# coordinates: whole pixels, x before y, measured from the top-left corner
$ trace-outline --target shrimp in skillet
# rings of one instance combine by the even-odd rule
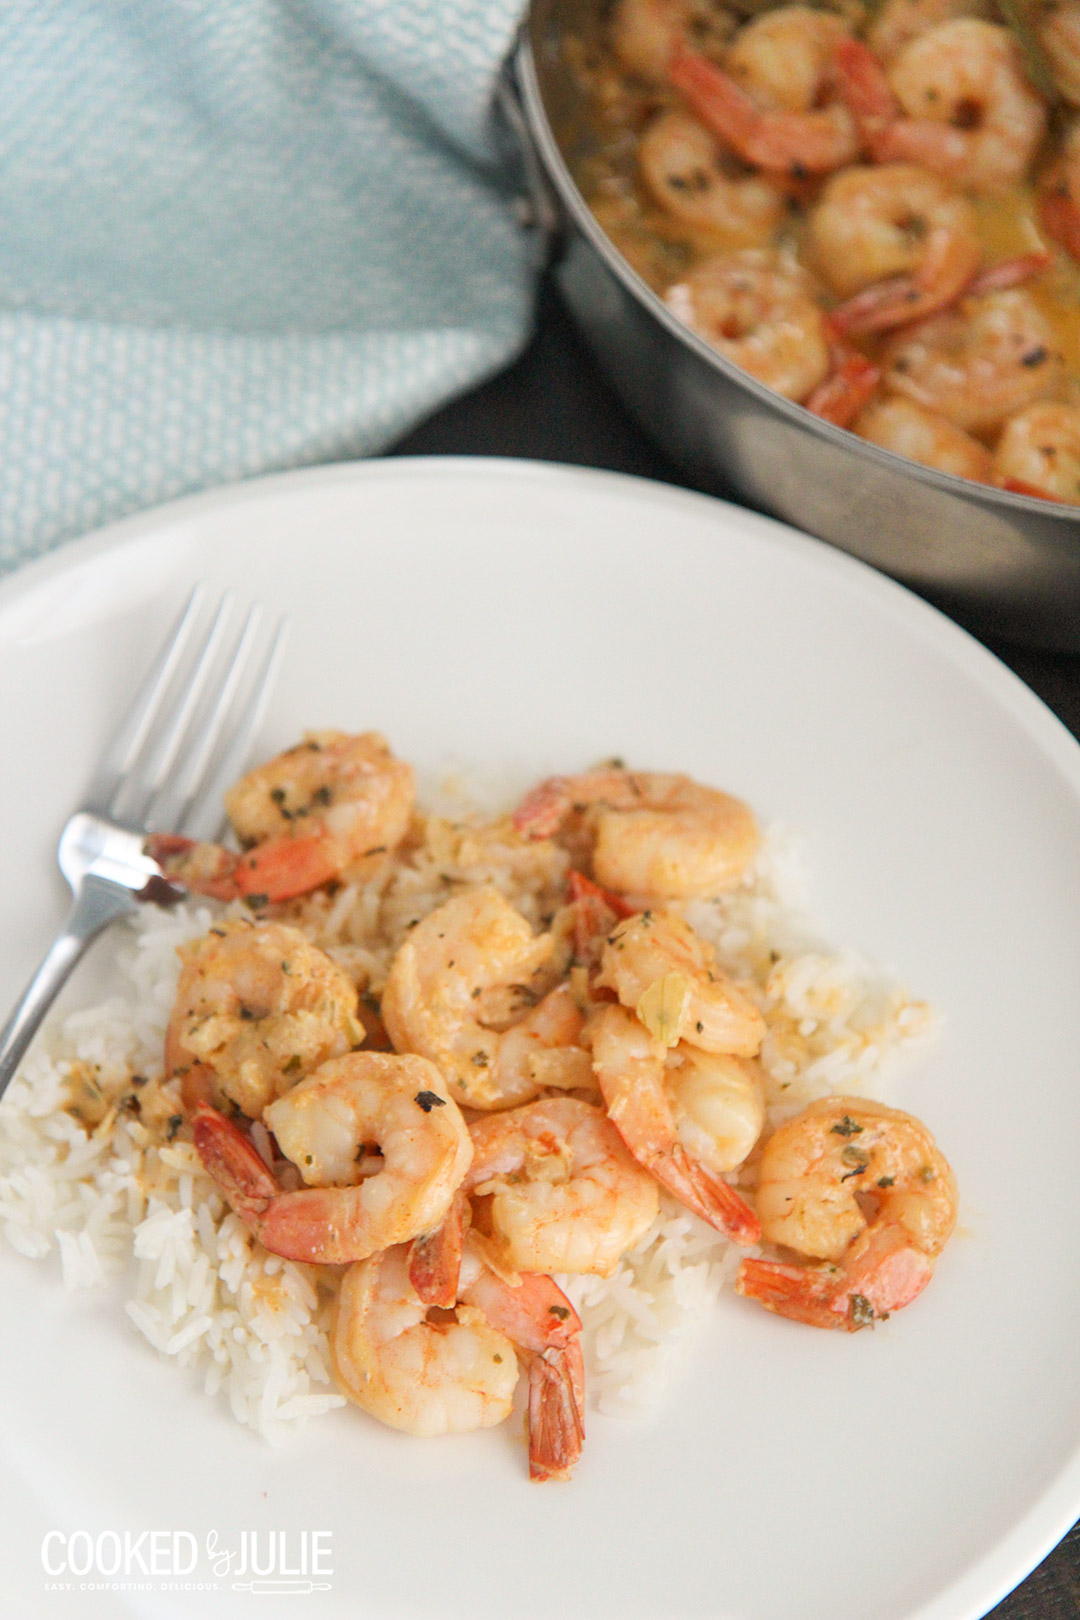
[[[222,900],[245,899],[251,904],[285,900],[307,893],[349,871],[362,875],[401,841],[410,825],[415,800],[412,767],[393,756],[384,738],[374,732],[353,736],[334,731],[309,732],[302,743],[247,773],[225,795],[226,808],[244,854],[165,833],[151,836],[146,848],[169,878],[197,892]]]
[[[409,1280],[406,1246],[399,1244],[353,1266],[346,1272],[338,1297],[331,1344],[335,1373],[344,1392],[366,1412],[392,1427],[420,1437],[464,1432],[501,1423],[510,1413],[518,1377],[518,1351],[528,1369],[530,1385],[529,1416],[530,1475],[535,1480],[565,1479],[579,1456],[584,1434],[584,1385],[577,1313],[549,1276],[523,1276],[514,1287],[487,1269],[477,1250],[467,1250],[461,1273],[459,1302],[452,1312],[431,1313]]]
[[[840,1097],[815,1102],[776,1131],[762,1150],[757,1204],[763,1237],[821,1265],[797,1265],[762,1259],[743,1260],[737,1280],[737,1290],[775,1312],[815,1326],[853,1331],[910,1303],[926,1285],[957,1220],[957,1190],[952,1171],[926,1127],[916,1118],[873,1101]]]
[[[514,815],[514,827],[532,837],[549,837],[575,819],[582,823],[596,881],[611,891],[671,899],[713,896],[735,886],[759,848],[760,834],[755,816],[745,802],[681,775],[611,768],[580,775],[551,777],[531,791]]]
[[[908,399],[895,397],[872,402],[852,421],[852,431],[870,442],[937,470],[982,482],[990,482],[993,460],[985,446],[944,417]]]
[[[867,46],[851,39],[837,49],[837,64],[847,100],[859,118],[875,162],[915,162],[956,184],[984,194],[996,194],[1023,180],[1044,136],[1047,111],[1026,77],[1018,46],[1008,29],[976,18],[963,17],[944,22],[908,42],[885,73]]]
[[[182,1095],[189,1110],[199,1102],[227,1101],[252,1118],[258,1118],[265,1106],[319,1066],[361,1044],[364,1032],[357,1018],[357,992],[344,971],[296,929],[282,924],[234,919],[216,926],[205,936],[178,948],[182,964],[175,1005],[167,1028],[165,1056],[167,1073],[182,1076]]]
[[[1008,420],[997,444],[993,459],[993,481],[1008,490],[1080,505],[1080,406],[1050,402],[1044,402],[1031,406]]]
[[[380,1011],[396,1050],[418,1052],[439,1066],[456,1101],[481,1109],[513,1106],[529,1100],[543,1088],[591,1088],[591,1065],[579,1042],[584,1020],[566,984],[546,989],[555,940],[550,934],[534,935],[528,923],[493,887],[487,886],[458,895],[421,920],[398,949],[388,974]]]
[[[720,1168],[734,1168],[753,1147],[764,1119],[763,1089],[752,1065],[735,1058],[681,1048],[667,1055],[634,1014],[619,1006],[606,1006],[595,1013],[590,1025],[595,1069],[611,1120],[636,1160],[686,1207],[737,1243],[752,1245],[761,1237],[757,1218],[737,1191],[721,1178]]]
[[[884,359],[886,389],[942,416],[969,433],[989,433],[1002,425],[1006,419],[1040,400],[1057,396],[1063,383],[1063,361],[1052,328],[1030,293],[1021,286],[961,299],[959,304],[897,334],[889,343]]]
[[[286,1192],[240,1128],[207,1104],[197,1108],[193,1120],[194,1142],[205,1166],[232,1206],[266,1248],[289,1259],[334,1264],[355,1261],[439,1227],[473,1158],[467,1128],[437,1069],[423,1058],[361,1051],[328,1062],[264,1110],[263,1120],[307,1186]]]
[[[787,205],[785,197],[764,178],[734,166],[722,146],[704,125],[685,112],[668,110],[657,115],[642,134],[638,147],[638,168],[650,197],[677,223],[708,239],[723,239],[723,246],[746,247],[764,245],[783,219]]]
[[[972,204],[938,176],[912,163],[848,168],[829,180],[808,221],[808,253],[834,291],[849,301],[830,313],[829,326],[839,335],[860,335],[917,320],[951,302],[965,287],[979,266],[981,253],[975,209]]]
[[[642,82],[661,89],[666,83],[671,61],[679,49],[689,46],[710,56],[720,53],[730,38],[733,27],[729,12],[713,0],[618,0],[612,17],[611,40],[615,54],[622,66]]]
[[[768,11],[744,25],[729,48],[723,69],[688,47],[676,50],[670,61],[669,78],[698,118],[752,167],[798,177],[835,170],[856,159],[860,142],[856,120],[839,95],[833,66],[838,45],[851,35],[841,19],[829,12],[795,4]]]
[[[703,259],[679,281],[668,287],[663,298],[672,312],[732,363],[785,397],[801,403],[828,377],[831,367],[829,332],[825,317],[814,296],[808,276],[796,265],[771,251],[744,251]]]

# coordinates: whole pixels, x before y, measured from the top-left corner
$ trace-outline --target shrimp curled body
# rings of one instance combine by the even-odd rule
[[[169,834],[153,835],[146,846],[170,879],[213,898],[282,901],[308,892],[353,869],[361,873],[398,844],[410,825],[414,801],[413,771],[408,764],[394,758],[384,738],[373,732],[353,736],[334,731],[309,732],[302,743],[247,773],[224,796],[229,817],[245,854]]]
[[[678,899],[717,894],[734,886],[757,851],[761,836],[753,812],[740,800],[682,775],[609,769],[576,776],[551,778],[538,785],[525,799],[513,817],[517,829],[534,837],[550,837],[574,814],[584,815],[592,845],[592,863],[598,883],[613,891],[662,898]]]
[[[956,1223],[957,1191],[952,1171],[924,1124],[912,1116],[869,1100],[833,1097],[812,1104],[774,1132],[761,1156],[758,1208],[764,1238],[825,1266],[800,1266],[754,1258],[741,1263],[737,1290],[780,1314],[820,1327],[854,1330],[909,1303],[923,1290]]]
[[[284,1192],[239,1127],[208,1106],[197,1109],[193,1122],[195,1144],[204,1163],[232,1205],[267,1249],[291,1259],[332,1264],[357,1260],[436,1228],[445,1216],[472,1159],[468,1130],[437,1069],[423,1058],[361,1051],[329,1062],[263,1111],[265,1122],[308,1186]]]
[[[621,1255],[635,1244],[653,1224],[659,1208],[656,1184],[632,1158],[618,1133],[601,1109],[573,1097],[540,1100],[518,1109],[487,1116],[471,1124],[474,1158],[465,1183],[466,1190],[491,1197],[490,1222],[507,1264],[517,1271],[612,1274]]]
[[[409,1281],[407,1248],[397,1245],[349,1268],[339,1293],[330,1343],[339,1386],[365,1411],[393,1428],[428,1437],[497,1425],[509,1415],[518,1378],[518,1351],[529,1370],[530,1475],[535,1480],[566,1478],[579,1455],[584,1435],[584,1396],[579,1317],[549,1276],[523,1276],[515,1287],[492,1274],[472,1251],[465,1255],[456,1309],[434,1320]]]
[[[529,986],[549,963],[555,945],[550,934],[534,936],[528,922],[491,886],[458,895],[421,920],[399,948],[389,971],[380,1011],[396,1049],[420,1053],[440,1066],[457,1101],[478,1108],[508,1107],[530,1100],[541,1088],[591,1086],[589,1056],[577,1043],[584,1020],[565,984],[538,998]],[[507,991],[530,1010],[506,1027],[495,1011],[504,1012]]]
[[[227,1099],[251,1118],[258,1118],[265,1106],[323,1063],[359,1045],[364,1031],[357,1021],[357,992],[345,973],[298,930],[282,924],[235,919],[216,926],[205,936],[179,948],[182,964],[175,1003],[166,1034],[166,1066],[170,1074],[181,1074],[185,1103]]]

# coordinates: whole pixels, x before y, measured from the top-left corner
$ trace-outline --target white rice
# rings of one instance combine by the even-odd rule
[[[224,1395],[236,1419],[272,1439],[294,1424],[346,1403],[333,1387],[326,1341],[332,1289],[325,1272],[268,1254],[222,1200],[189,1142],[165,1142],[134,1113],[106,1107],[109,1097],[131,1094],[132,1076],[148,1077],[145,1099],[168,1112],[171,1083],[161,1084],[161,1047],[178,975],[177,944],[207,931],[215,913],[206,904],[188,903],[167,914],[148,907],[117,933],[117,991],[101,1003],[51,1022],[0,1106],[0,1226],[17,1253],[54,1264],[66,1289],[118,1288],[131,1324],[157,1351],[198,1372],[209,1395]],[[763,1052],[771,1125],[828,1091],[879,1093],[896,1058],[934,1034],[934,1015],[893,980],[850,951],[829,952],[806,920],[799,850],[790,837],[775,830],[740,888],[725,900],[687,906],[688,920],[715,943],[723,966],[748,984],[770,1027]],[[656,1224],[608,1277],[560,1279],[581,1313],[590,1398],[606,1412],[626,1414],[654,1406],[722,1288],[732,1280],[742,1252],[665,1196]],[[317,935],[377,989],[386,957],[360,944],[381,903],[402,928],[446,895],[417,866],[388,896],[343,889],[321,917]],[[439,879],[496,881],[514,897],[521,875],[490,863],[460,876],[444,848]],[[100,1088],[104,1115],[96,1125],[84,1125],[67,1110],[74,1086]],[[537,893],[523,909],[537,913]]]

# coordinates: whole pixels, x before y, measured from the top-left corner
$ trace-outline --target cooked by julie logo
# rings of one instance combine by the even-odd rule
[[[50,1530],[42,1540],[41,1559],[50,1590],[214,1588],[227,1582],[234,1588],[266,1595],[328,1591],[333,1570],[332,1530],[242,1530],[226,1539],[211,1529],[202,1541],[188,1530],[102,1531],[98,1532]]]

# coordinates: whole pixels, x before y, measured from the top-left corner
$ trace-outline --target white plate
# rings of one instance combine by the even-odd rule
[[[918,1305],[879,1329],[850,1337],[804,1329],[727,1298],[665,1412],[645,1426],[592,1417],[585,1456],[571,1486],[529,1486],[518,1433],[408,1442],[353,1412],[331,1414],[281,1450],[266,1447],[149,1350],[108,1300],[63,1295],[55,1269],[0,1255],[4,1589],[21,1614],[218,1617],[263,1612],[231,1589],[93,1593],[44,1596],[40,1546],[44,1531],[180,1529],[230,1548],[244,1530],[332,1531],[333,1577],[302,1611],[320,1616],[777,1620],[974,1620],[1024,1576],[1080,1512],[1080,1094],[1075,1027],[1080,964],[1080,750],[1047,711],[984,650],[912,596],[858,564],[771,522],[701,497],[610,475],[507,462],[391,461],[284,476],[181,503],[69,547],[0,586],[2,1003],[14,995],[62,912],[54,840],[136,678],[193,578],[237,585],[294,614],[295,634],[266,745],[277,747],[311,724],[385,729],[399,753],[433,769],[450,759],[509,767],[521,780],[613,753],[724,784],[807,835],[819,917],[829,936],[894,965],[948,1015],[945,1040],[901,1078],[896,1100],[927,1118],[958,1172],[963,1226]]]

